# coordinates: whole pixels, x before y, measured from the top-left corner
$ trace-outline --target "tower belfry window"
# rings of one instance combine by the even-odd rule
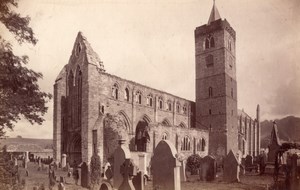
[[[205,43],[205,49],[208,49],[210,47],[209,40],[210,39],[206,38]]]
[[[206,62],[206,66],[208,67],[212,67],[214,64],[213,55],[209,55],[205,58]]]
[[[211,37],[210,40],[210,46],[211,48],[215,47],[215,41],[213,37]]]
[[[212,87],[209,87],[209,97],[212,97],[213,95],[213,91]]]

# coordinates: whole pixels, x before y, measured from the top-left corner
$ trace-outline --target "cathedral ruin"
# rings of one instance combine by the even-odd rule
[[[63,68],[55,80],[54,89],[54,128],[53,132],[54,150],[54,158],[57,162],[61,161],[62,154],[66,154],[69,163],[89,163],[91,156],[95,153],[99,155],[102,163],[109,161],[114,145],[120,136],[126,136],[130,150],[134,158],[140,153],[144,153],[149,162],[155,147],[161,140],[167,139],[172,142],[181,155],[187,157],[192,154],[198,154],[202,157],[208,155],[213,155],[218,161],[231,150],[244,156],[248,154],[255,156],[259,154],[260,142],[259,105],[257,109],[257,115],[254,120],[242,110],[238,110],[237,101],[236,56],[236,32],[226,19],[222,19],[214,4],[207,24],[197,27],[194,32],[195,38],[196,100],[192,101],[131,81],[127,80],[106,72],[102,61],[81,32],[77,35],[69,61]],[[111,126],[116,127],[110,131]]]

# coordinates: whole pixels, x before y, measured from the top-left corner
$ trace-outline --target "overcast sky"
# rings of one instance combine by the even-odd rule
[[[37,45],[33,46],[24,44],[20,47],[9,33],[5,33],[4,37],[12,42],[16,53],[20,55],[27,54],[30,59],[29,67],[44,74],[44,79],[39,81],[42,90],[53,93],[53,85],[56,77],[64,65],[68,62],[77,33],[81,31],[101,58],[107,72],[158,89],[195,101],[195,62],[194,29],[199,26],[207,23],[213,3],[212,0],[107,0],[98,1],[92,0],[86,1],[80,0],[20,0],[17,12],[31,17],[31,25],[39,41]],[[238,94],[238,108],[246,110],[244,111],[254,118],[257,104],[261,106],[261,120],[279,118],[289,115],[300,116],[300,19],[300,0],[216,0],[216,4],[222,19],[226,18],[237,33],[236,55]],[[20,135],[24,137],[45,138],[52,138],[53,100],[48,104],[49,110],[45,116],[46,120],[42,126],[32,126],[27,122],[23,120],[17,123],[14,132],[8,132],[7,135],[12,136]],[[2,25],[0,31],[5,31]]]

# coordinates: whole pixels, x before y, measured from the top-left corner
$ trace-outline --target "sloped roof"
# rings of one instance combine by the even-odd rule
[[[34,144],[11,144],[7,146],[7,151],[10,152],[27,152],[25,151],[32,152],[43,152],[43,148],[41,146]]]
[[[87,38],[81,33],[83,32],[78,32],[77,39],[80,40],[81,44],[84,44],[85,48],[86,57],[88,62],[92,64],[97,65],[101,70],[105,71],[104,68],[104,67],[103,63],[98,55],[93,49],[90,44],[87,40]]]

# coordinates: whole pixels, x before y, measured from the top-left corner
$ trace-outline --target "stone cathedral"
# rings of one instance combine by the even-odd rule
[[[126,134],[127,142],[134,160],[139,154],[143,153],[149,162],[156,146],[160,140],[167,139],[173,143],[180,155],[187,158],[190,154],[198,154],[202,157],[209,154],[219,160],[231,150],[243,156],[249,155],[258,156],[260,148],[260,137],[259,106],[257,108],[257,115],[254,120],[242,110],[238,110],[237,106],[236,51],[236,33],[227,20],[221,18],[219,12],[214,4],[207,24],[197,27],[194,32],[195,42],[196,102],[192,101],[131,81],[127,80],[106,72],[102,61],[81,32],[77,35],[69,61],[63,68],[55,80],[54,89],[54,128],[53,132],[54,146],[54,158],[57,162],[61,162],[62,154],[66,154],[69,163],[89,163],[93,154],[99,154],[102,164],[110,160],[119,136],[115,133]]]

